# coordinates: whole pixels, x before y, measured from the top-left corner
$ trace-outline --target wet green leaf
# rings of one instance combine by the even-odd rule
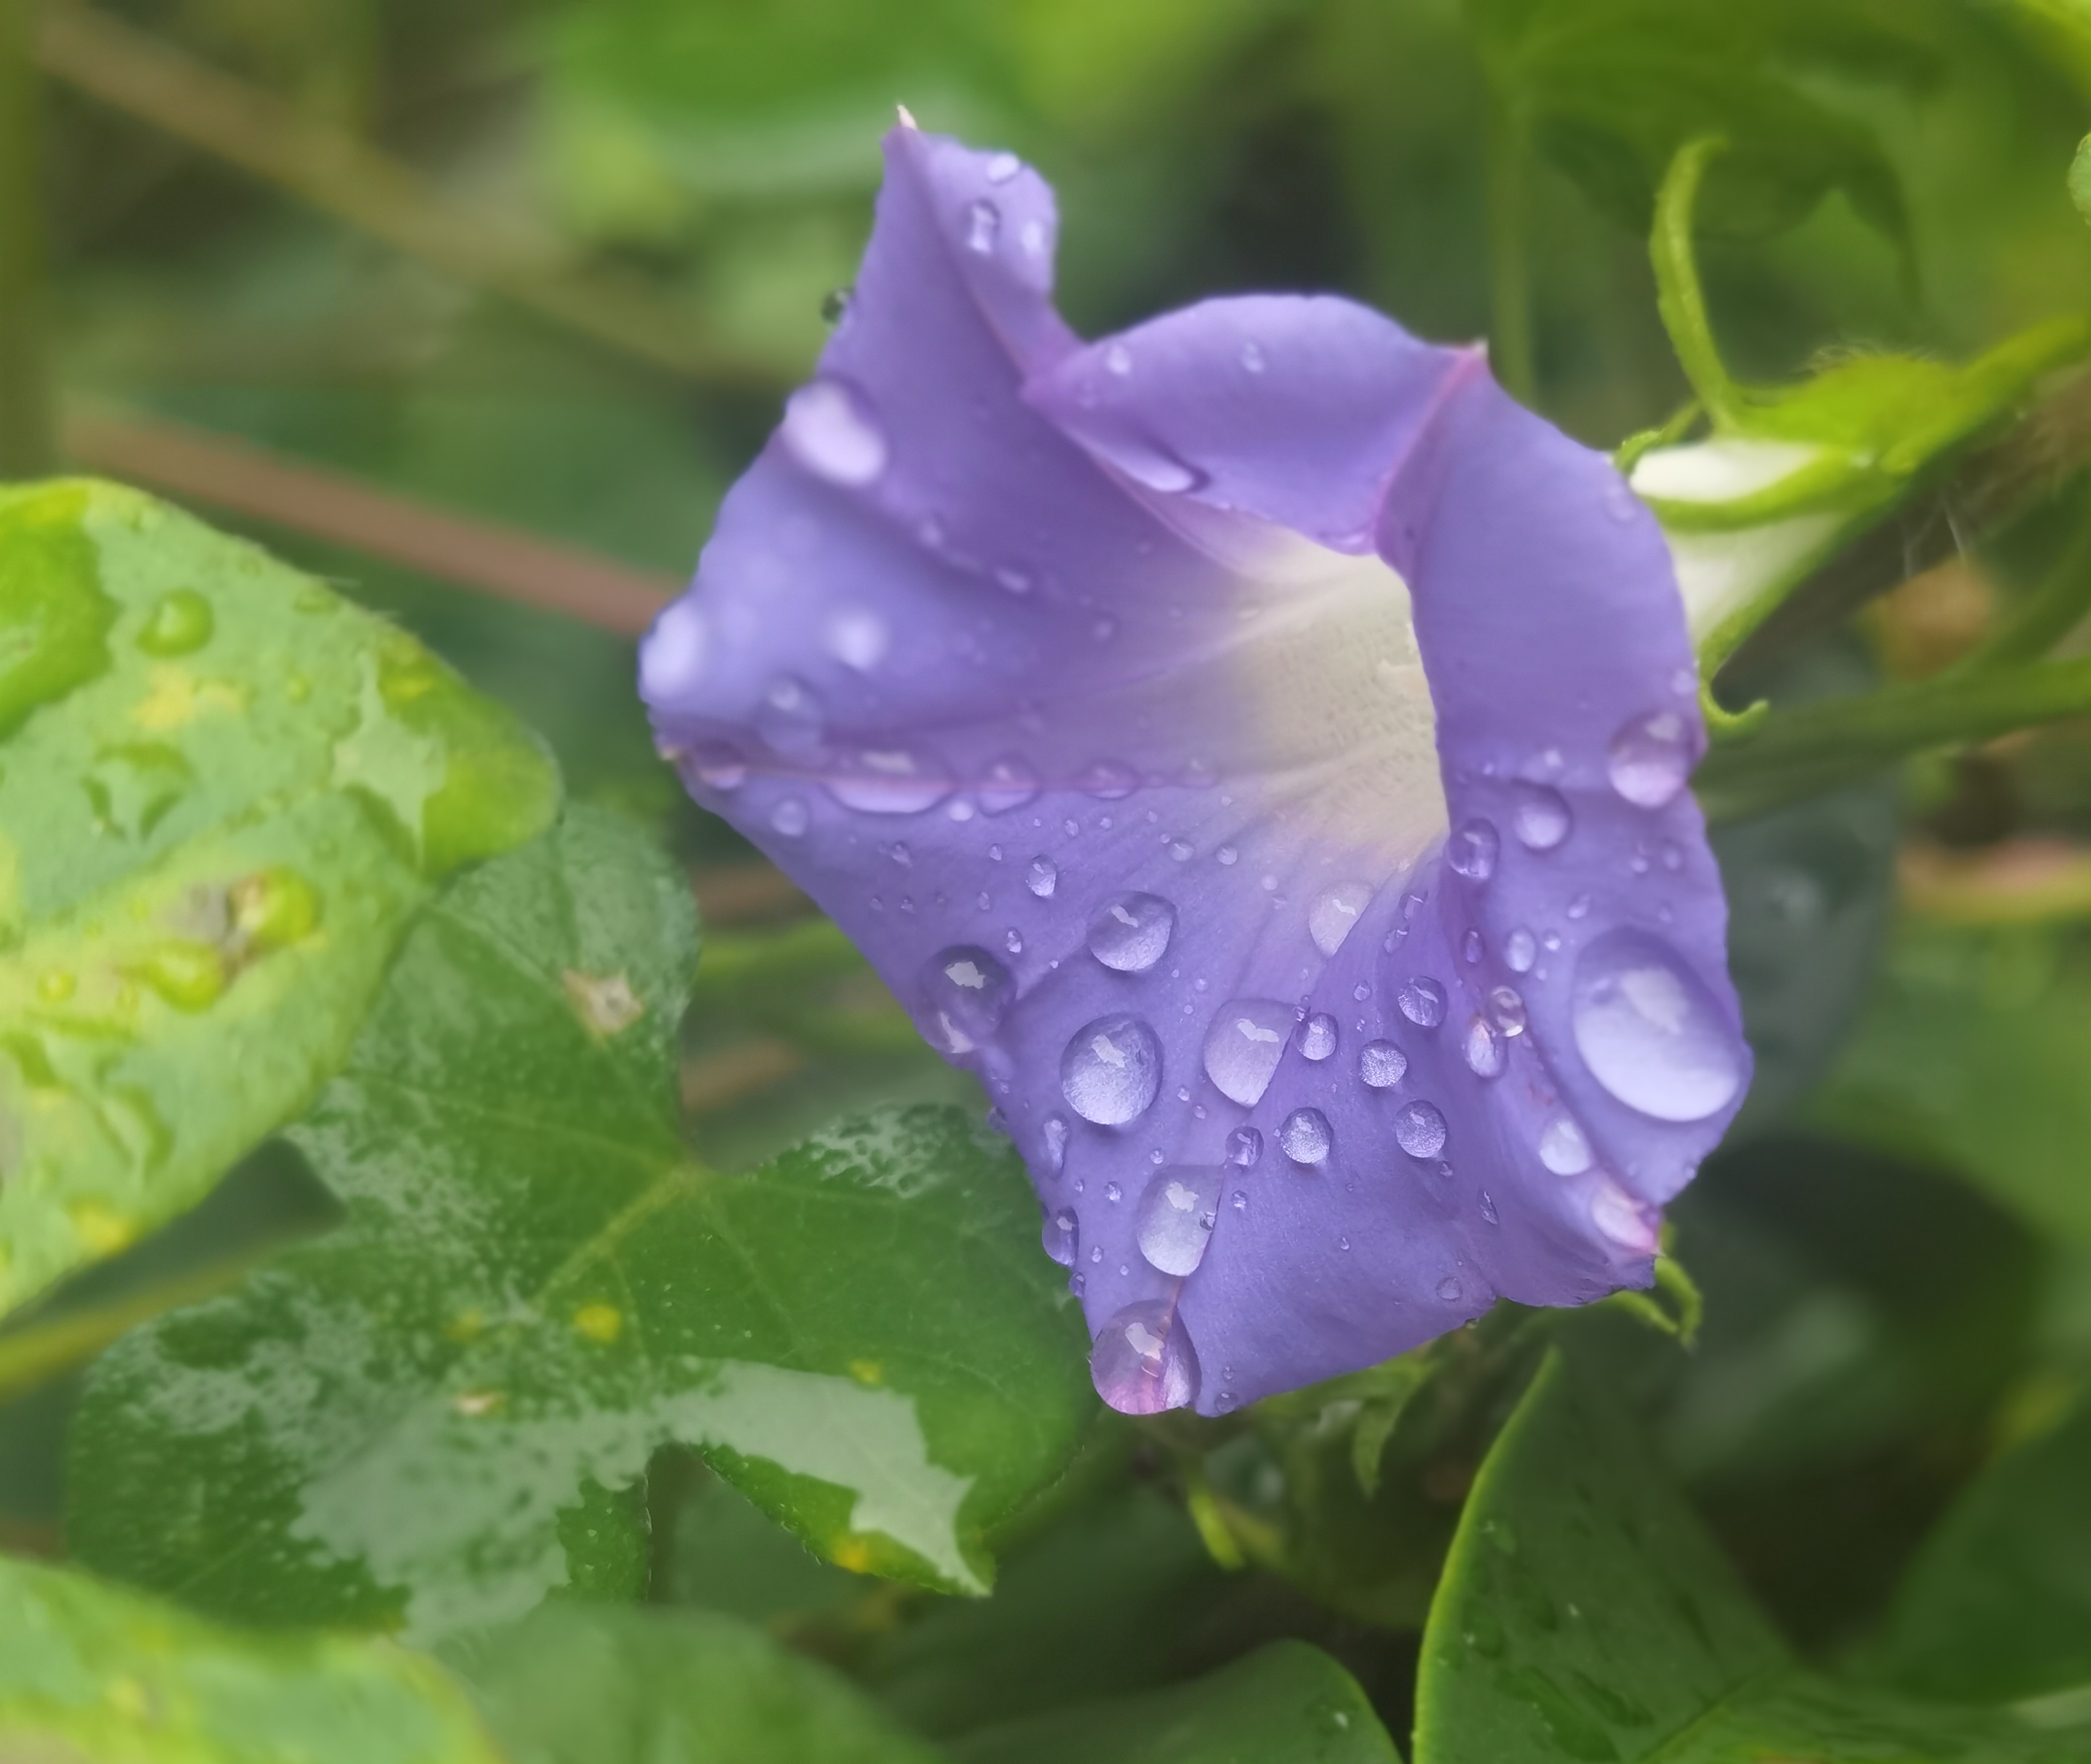
[[[1606,1764],[1661,1758],[1666,1764],[1735,1764],[1740,1760],[1808,1759],[1813,1764],[1932,1764],[1978,1757],[1989,1764],[2053,1764],[2091,1757],[2091,1727],[2049,1730],[2019,1719],[1832,1683],[1800,1669],[1692,1510],[1666,1481],[1628,1419],[1559,1354],[1548,1361],[1491,1452],[1471,1495],[1425,1635],[1418,1691],[1415,1764]]]
[[[536,741],[416,644],[312,580],[150,499],[110,485],[65,482],[0,493],[0,1311],[193,1204],[236,1158],[306,1102],[347,1052],[403,925],[441,874],[527,839],[554,812],[557,779]]]
[[[746,1177],[723,1177],[691,1159],[674,1116],[673,1052],[696,951],[683,880],[629,822],[578,809],[546,839],[463,880],[412,933],[351,1061],[295,1134],[348,1213],[342,1231],[254,1275],[238,1293],[164,1319],[99,1364],[74,1433],[71,1542],[86,1560],[228,1614],[393,1625],[424,1637],[519,1615],[562,1584],[628,1594],[636,1516],[602,1492],[629,1486],[664,1443],[693,1444],[741,1491],[843,1565],[963,1591],[984,1591],[993,1573],[988,1535],[1057,1473],[1092,1412],[1080,1320],[1037,1244],[1036,1205],[1012,1154],[950,1110],[906,1109],[849,1123]]]
[[[1079,1757],[1087,1764],[1398,1764],[1399,1754],[1369,1702],[1348,1674],[1327,1655],[1301,1642],[1281,1641],[1201,1680],[1139,1696],[1084,1704],[985,1730],[953,1748],[962,1764],[1055,1764]]]
[[[2091,1089],[2083,1080],[2091,1055],[2091,990],[2086,952],[2074,938],[2040,927],[1994,932],[1950,930],[1913,923],[1903,928],[1866,1008],[1859,1030],[1810,1113],[1828,1131],[1919,1162],[1957,1170],[2034,1227],[2080,1243],[2091,1243],[2091,1180],[2087,1180],[2081,1149],[2091,1136]]]
[[[936,1756],[828,1668],[786,1651],[754,1627],[714,1613],[592,1610],[550,1607],[506,1632],[462,1643],[448,1654],[476,1690],[485,1716],[514,1764],[936,1764]]]
[[[1899,1682],[1985,1701],[2033,1698],[2091,1685],[2091,1406],[2082,1406],[2055,1430],[2009,1452],[1974,1482],[1937,1529],[1909,1572],[1891,1620],[1886,1664]]]
[[[41,1764],[93,1759],[97,1764],[498,1764],[498,1755],[463,1693],[433,1662],[382,1642],[330,1638],[269,1638],[238,1633],[73,1572],[0,1559],[0,1757]]]

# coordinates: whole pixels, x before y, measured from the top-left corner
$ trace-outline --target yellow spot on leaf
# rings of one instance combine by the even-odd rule
[[[80,1241],[95,1256],[115,1254],[134,1240],[137,1234],[136,1224],[97,1201],[80,1201],[71,1208],[71,1218]]]
[[[831,1552],[831,1557],[836,1564],[852,1572],[864,1573],[871,1572],[873,1556],[869,1547],[863,1540],[855,1538],[845,1538],[836,1544]]]
[[[159,734],[182,728],[208,710],[226,711],[236,714],[246,709],[247,694],[244,689],[222,681],[200,681],[184,668],[158,666],[149,671],[150,691],[134,711],[134,720],[141,730]]]
[[[570,1001],[590,1033],[600,1038],[617,1034],[644,1016],[645,1007],[623,973],[606,977],[593,977],[571,969],[563,972],[562,984]]]
[[[860,1358],[850,1361],[849,1369],[851,1376],[862,1384],[874,1387],[882,1384],[883,1380],[882,1367],[875,1361]]]
[[[600,1344],[607,1345],[614,1342],[621,1334],[623,1319],[621,1313],[615,1306],[597,1302],[581,1307],[573,1315],[573,1326],[583,1336]]]
[[[444,1335],[452,1342],[463,1343],[474,1340],[482,1333],[485,1325],[484,1314],[476,1308],[463,1311],[451,1319],[444,1326]]]
[[[477,1417],[496,1412],[505,1402],[505,1393],[497,1391],[475,1391],[459,1393],[454,1400],[454,1406],[458,1413],[468,1418]]]

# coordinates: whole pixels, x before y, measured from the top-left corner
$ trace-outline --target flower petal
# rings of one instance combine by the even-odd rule
[[[1748,1075],[1721,951],[1725,908],[1684,776],[1701,740],[1683,618],[1660,533],[1606,464],[1503,398],[1476,352],[1433,348],[1346,302],[1270,296],[1210,303],[1084,347],[1050,308],[1050,193],[1013,162],[903,130],[888,140],[889,175],[857,293],[818,373],[724,507],[691,596],[662,616],[644,653],[641,686],[696,796],[748,831],[862,945],[942,1051],[981,1073],[1039,1186],[1048,1249],[1069,1262],[1095,1335],[1098,1387],[1120,1408],[1222,1408],[1386,1357],[1510,1296],[1571,1303],[1648,1277],[1655,1214],[1726,1125]]]

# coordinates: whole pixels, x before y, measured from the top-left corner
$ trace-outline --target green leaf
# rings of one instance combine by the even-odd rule
[[[936,1757],[830,1669],[786,1651],[754,1627],[714,1613],[576,1609],[550,1607],[506,1632],[459,1643],[448,1655],[478,1693],[481,1709],[513,1764],[936,1764]]]
[[[1195,1682],[1137,1696],[1080,1705],[985,1730],[960,1741],[953,1749],[962,1764],[1057,1764],[1077,1757],[1088,1764],[1398,1764],[1399,1754],[1369,1701],[1349,1674],[1324,1653],[1302,1642],[1278,1641]]]
[[[414,642],[319,584],[150,499],[106,485],[60,483],[0,493],[0,1312],[30,1298],[71,1269],[111,1253],[195,1202],[238,1157],[304,1104],[347,1053],[403,925],[441,874],[530,838],[552,815],[557,779],[535,740]]]
[[[2046,1764],[2091,1757],[2091,1729],[2048,1732],[2021,1720],[1829,1682],[1798,1668],[1692,1510],[1666,1482],[1628,1420],[1558,1354],[1543,1367],[1477,1479],[1425,1633],[1418,1689],[1415,1764],[1600,1764],[1660,1759],[1666,1764],[1738,1764],[1738,1760],[1809,1759],[1814,1764],[1932,1764],[1975,1757],[1989,1764]]]
[[[468,877],[416,927],[350,1063],[295,1134],[347,1210],[343,1229],[255,1274],[238,1293],[156,1322],[98,1363],[75,1429],[70,1538],[84,1560],[229,1615],[394,1626],[424,1637],[518,1615],[562,1584],[629,1593],[636,1513],[605,1492],[631,1486],[662,1444],[692,1444],[743,1493],[844,1566],[971,1593],[990,1582],[989,1533],[1057,1473],[1093,1411],[1080,1318],[1037,1244],[1037,1206],[1013,1154],[951,1110],[908,1109],[847,1124],[743,1178],[721,1175],[693,1160],[675,1119],[673,1057],[695,957],[695,921],[681,878],[629,822],[580,809],[539,843]]]
[[[1493,86],[1527,121],[1543,149],[1601,206],[1634,231],[1645,230],[1656,190],[1679,149],[1701,135],[1723,135],[1733,147],[1709,195],[1709,213],[1725,231],[1749,235],[1778,231],[1804,218],[1830,189],[1842,189],[1861,217],[1899,239],[1908,224],[1895,174],[1869,131],[1823,103],[1795,73],[1840,67],[1921,86],[1936,71],[1938,50],[1912,11],[1841,0],[1757,0],[1745,6],[1709,0],[1467,0],[1466,13]]]
[[[433,1662],[382,1642],[330,1638],[275,1638],[239,1634],[75,1573],[0,1559],[0,1756],[19,1760],[94,1760],[100,1764],[499,1764],[468,1698]]]
[[[1883,1664],[1899,1681],[1914,1688],[1987,1701],[2033,1698],[2091,1685],[2091,1405],[2085,1405],[2049,1433],[2008,1452],[1975,1482],[1939,1525],[1911,1570],[1895,1604]]]
[[[1988,932],[1945,929],[1910,923],[1898,938],[1854,1037],[1809,1112],[1815,1124],[1843,1137],[1925,1164],[1956,1170],[2037,1229],[2081,1244],[2091,1244],[2091,1180],[2087,1180],[2081,1149],[2091,1138],[2091,1093],[2083,1079],[2091,1054],[2091,955],[2078,940],[2038,927]]]

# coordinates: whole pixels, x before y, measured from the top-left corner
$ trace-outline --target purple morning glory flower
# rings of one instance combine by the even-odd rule
[[[1726,904],[1686,778],[1703,744],[1692,653],[1663,535],[1610,465],[1502,394],[1479,351],[1426,346],[1378,315],[1337,299],[1261,295],[1210,301],[1093,344],[1074,336],[1050,301],[1056,219],[1050,190],[1018,161],[903,127],[891,134],[875,231],[847,316],[768,447],[727,498],[691,593],[663,614],[645,645],[640,676],[660,738],[699,800],[743,829],[859,942],[940,1050],[983,1079],[1037,1185],[1048,1251],[1068,1267],[1091,1326],[1097,1387],[1119,1408],[1227,1408],[1380,1360],[1473,1318],[1498,1296],[1573,1305],[1649,1279],[1658,1218],[1735,1113],[1750,1071],[1723,958]]]

